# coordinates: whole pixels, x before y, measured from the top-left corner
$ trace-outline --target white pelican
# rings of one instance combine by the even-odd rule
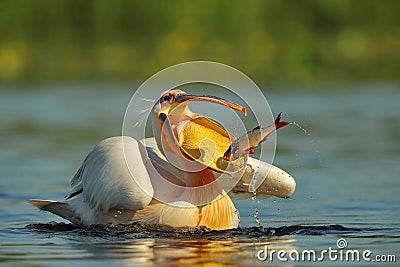
[[[223,158],[229,158],[227,154],[232,136],[218,124],[198,114],[191,112],[188,107],[189,101],[208,101],[224,105],[234,109],[246,112],[245,108],[216,97],[189,95],[180,90],[172,90],[163,94],[152,108],[154,137],[139,141],[127,136],[112,137],[99,142],[89,153],[71,181],[71,189],[65,198],[65,202],[46,200],[28,200],[28,202],[42,210],[48,211],[76,224],[87,226],[94,224],[119,223],[125,224],[136,222],[147,224],[163,224],[175,227],[191,227],[204,226],[217,230],[235,228],[239,225],[239,215],[229,195],[236,197],[247,198],[255,194],[259,197],[277,196],[285,198],[291,196],[296,186],[294,179],[284,171],[275,166],[257,160],[246,155],[238,159],[239,163],[233,166],[234,170],[228,175],[239,182],[226,193],[224,189],[224,180],[219,178],[227,167]],[[215,143],[212,151],[203,147],[205,138]],[[263,181],[260,185],[253,182],[258,180]],[[243,161],[247,159],[247,164],[238,164]],[[252,193],[251,186],[257,190]],[[210,153],[214,156],[209,161]],[[166,184],[174,186],[168,188]]]

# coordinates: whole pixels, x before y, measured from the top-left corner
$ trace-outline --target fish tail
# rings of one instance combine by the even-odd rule
[[[282,112],[280,112],[276,118],[275,121],[275,125],[276,129],[278,129],[282,127],[286,126],[292,122],[289,122],[281,121],[281,116]]]
[[[245,151],[249,154],[255,154],[254,148],[256,147],[251,147],[249,148]]]

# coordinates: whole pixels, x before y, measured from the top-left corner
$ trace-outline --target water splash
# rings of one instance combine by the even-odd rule
[[[311,226],[305,225],[301,225],[283,226],[275,228],[267,227],[244,227],[226,230],[212,230],[202,226],[194,228],[187,227],[175,228],[163,225],[152,225],[148,226],[137,223],[122,225],[121,224],[115,225],[110,224],[104,225],[93,225],[87,228],[77,226],[70,224],[52,222],[47,224],[30,224],[25,227],[28,231],[39,233],[54,234],[54,235],[83,236],[101,238],[105,240],[127,240],[143,238],[143,239],[154,238],[158,239],[167,238],[191,239],[196,238],[211,238],[214,240],[225,240],[228,238],[236,238],[245,239],[270,237],[292,235],[321,235],[343,233],[351,233],[363,231],[375,231],[380,229],[371,229],[351,228],[340,225],[315,225]]]
[[[156,101],[154,99],[144,98],[140,98],[140,100],[147,102],[155,103],[154,102]]]
[[[317,138],[313,138],[309,141],[310,145],[312,143],[314,144],[314,154],[316,155],[317,159],[318,162],[322,163],[321,153],[320,153],[319,149],[315,148],[315,147],[319,145],[319,140]],[[303,131],[307,136],[311,136],[311,135],[307,130],[297,123],[298,122],[293,121],[292,124],[293,124]],[[299,155],[297,154],[294,156],[299,157]]]
[[[139,113],[139,118],[137,122],[133,125],[133,127],[137,127],[140,126],[146,121],[147,117],[148,116],[143,116],[153,108],[153,104],[150,105],[142,109],[137,111],[138,115]],[[146,99],[142,98],[141,100],[148,102],[155,102],[150,99]]]
[[[253,202],[257,205],[257,201],[256,203],[257,198],[256,194],[257,194],[255,186],[257,180],[256,177],[257,172],[255,171],[251,165],[247,165],[250,167],[251,171],[252,177],[251,181],[249,185],[249,191],[253,194],[252,198]],[[254,215],[253,215],[258,225],[258,227],[261,227],[261,222],[259,216],[259,211],[257,206],[256,206]]]
[[[292,124],[293,124],[302,130],[306,135],[311,136],[311,134],[304,128],[297,123],[298,122],[293,121]]]

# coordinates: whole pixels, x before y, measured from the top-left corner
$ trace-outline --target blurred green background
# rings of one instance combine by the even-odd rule
[[[286,1],[275,0],[257,1],[218,1],[212,0],[190,1],[117,1],[102,0],[92,1],[56,0],[1,0],[0,5],[0,84],[15,86],[48,83],[94,81],[114,81],[141,82],[159,70],[178,63],[195,60],[210,60],[224,63],[239,69],[261,84],[265,82],[309,85],[341,81],[382,82],[397,82],[400,77],[400,1],[384,1],[368,0],[348,1],[344,0]]]

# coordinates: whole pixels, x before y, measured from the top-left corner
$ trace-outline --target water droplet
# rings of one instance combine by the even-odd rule
[[[257,172],[253,169],[251,165],[247,165],[251,168],[252,177],[251,181],[249,185],[249,189],[247,190],[253,194],[252,199],[256,204],[259,204],[259,201],[256,202],[257,198],[256,194],[257,194],[255,185],[256,185],[257,178],[256,180],[257,174]],[[259,227],[261,227],[261,222],[259,218],[259,212],[257,206],[255,209],[255,213],[253,216],[255,219]]]
[[[254,217],[259,227],[261,226],[261,223],[259,217],[259,212],[257,207],[256,206]]]
[[[303,131],[306,135],[310,136],[311,134],[305,129],[297,123],[294,121],[292,123]]]

